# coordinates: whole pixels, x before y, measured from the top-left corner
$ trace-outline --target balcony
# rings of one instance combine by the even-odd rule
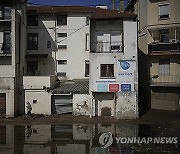
[[[122,42],[91,42],[91,52],[98,53],[105,53],[118,52],[122,52]]]
[[[50,76],[25,76],[23,77],[23,81],[24,89],[34,89],[41,90],[47,88],[49,88],[53,86],[56,80],[56,76],[52,76],[54,75]]]
[[[151,76],[151,80],[150,82],[151,86],[161,86],[176,87],[180,87],[180,75],[166,75],[162,76],[156,75],[155,76]]]
[[[0,43],[0,56],[11,56],[11,43]]]
[[[180,54],[180,43],[178,42],[170,42],[166,43],[162,42],[158,42],[154,43],[150,43],[148,46],[148,50],[150,55],[152,55],[156,53],[167,54]]]

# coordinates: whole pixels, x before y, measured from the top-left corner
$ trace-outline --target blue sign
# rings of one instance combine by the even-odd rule
[[[131,84],[121,84],[121,91],[131,91]]]
[[[97,84],[97,91],[100,92],[108,92],[108,84]]]
[[[126,61],[120,61],[120,65],[123,70],[125,70],[129,69],[131,65],[129,65],[131,64]]]

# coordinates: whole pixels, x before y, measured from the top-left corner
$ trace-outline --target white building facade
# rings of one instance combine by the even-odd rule
[[[26,1],[18,0],[19,1],[15,1],[7,0],[9,1],[2,0],[0,3],[0,109],[1,109],[0,113],[0,117],[12,117],[15,115],[17,115],[18,111],[21,107],[22,103],[21,99],[22,93],[22,80],[24,63],[24,59],[22,58],[24,55],[26,47],[26,43],[24,38],[26,38]]]
[[[91,116],[112,116],[118,119],[134,119],[139,117],[138,110],[138,102],[137,98],[138,92],[137,55],[137,23],[135,20],[135,16],[132,16],[132,14],[127,15],[126,13],[112,13],[112,15],[102,16],[92,16],[91,25],[91,38],[90,61],[90,76],[89,87],[91,107]]]

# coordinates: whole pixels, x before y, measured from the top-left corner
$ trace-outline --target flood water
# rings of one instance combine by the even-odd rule
[[[98,124],[75,124],[71,125],[0,125],[0,154],[135,154],[145,154],[143,153],[149,154],[153,153],[154,154],[169,154],[180,153],[180,149],[179,138],[177,140],[176,136],[167,136],[164,134],[163,128],[155,126],[144,125],[130,124],[112,124],[108,125]],[[163,142],[156,141],[157,143],[153,142],[156,137],[157,140],[158,136]],[[171,137],[171,143],[167,142],[166,137]],[[153,140],[147,143],[148,139]],[[130,139],[137,139],[135,140],[127,140]]]

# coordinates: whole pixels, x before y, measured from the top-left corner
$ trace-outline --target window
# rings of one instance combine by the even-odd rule
[[[103,77],[114,77],[114,64],[101,64],[100,69],[101,67],[101,71],[100,76]]]
[[[67,37],[67,33],[58,33],[58,35],[57,33],[58,37]]]
[[[38,15],[28,15],[27,20],[27,25],[30,26],[38,26]]]
[[[66,77],[66,72],[58,72],[57,75],[61,77]]]
[[[38,33],[29,33],[27,37],[28,37],[27,40],[27,49],[30,50],[38,50]]]
[[[47,48],[51,48],[51,41],[47,41]]]
[[[67,49],[67,45],[58,45],[58,49]]]
[[[86,33],[86,37],[85,40],[86,38],[85,43],[85,50],[88,51],[89,49],[89,33]]]
[[[159,62],[159,75],[170,75],[170,59],[160,59]]]
[[[58,64],[67,64],[67,60],[60,60],[59,59]]]
[[[8,20],[11,19],[11,6],[9,5],[4,5],[3,8],[3,18],[4,20]]]
[[[38,68],[38,61],[27,61],[27,75],[38,75],[38,70],[37,72]]]
[[[89,25],[90,19],[90,17],[88,15],[86,18],[86,25]]]
[[[3,42],[2,50],[6,53],[8,53],[9,50],[10,52],[11,46],[11,32],[9,31],[4,31]]]
[[[165,4],[159,4],[159,18],[161,19],[165,18],[169,18],[169,4],[167,3]]]
[[[67,15],[58,15],[57,18],[57,25],[67,25]]]
[[[85,60],[85,77],[89,77],[89,60]]]
[[[169,42],[169,30],[167,29],[164,29],[160,30],[160,42]]]

